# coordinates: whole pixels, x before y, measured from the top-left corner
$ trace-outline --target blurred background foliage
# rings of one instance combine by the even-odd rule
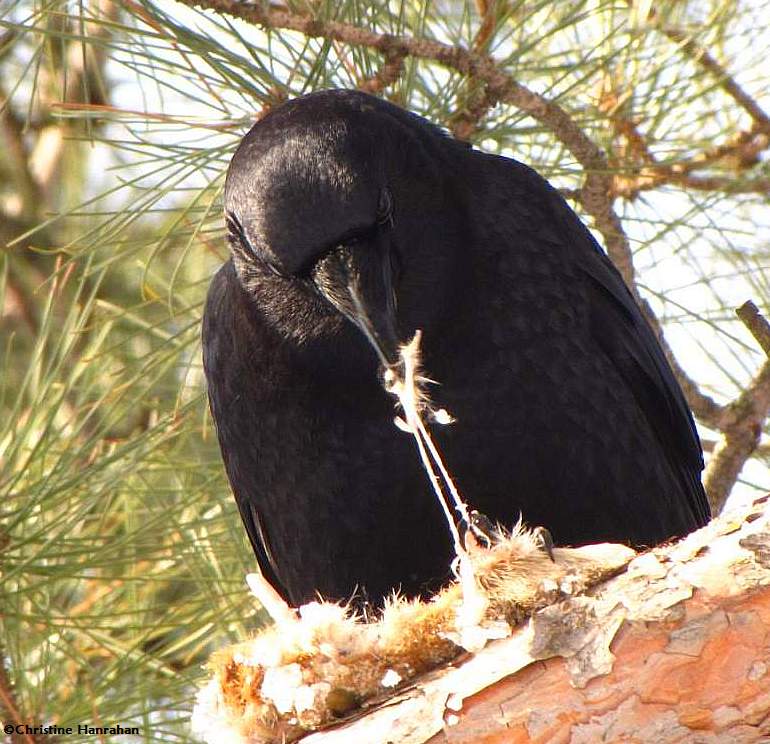
[[[220,209],[225,168],[239,139],[262,111],[291,96],[326,87],[365,87],[409,107],[486,150],[515,155],[573,196],[582,184],[583,168],[554,133],[514,106],[476,107],[478,83],[431,60],[407,56],[389,72],[376,49],[285,30],[259,28],[225,14],[161,0],[0,0],[0,333],[0,708],[3,720],[43,724],[139,725],[146,741],[191,741],[187,719],[207,655],[213,648],[241,639],[265,619],[245,589],[244,575],[255,566],[226,483],[204,395],[198,327],[209,277],[227,255]],[[734,318],[733,307],[749,297],[767,308],[769,267],[767,126],[729,88],[733,80],[757,106],[770,105],[768,61],[770,6],[757,0],[668,0],[658,3],[607,0],[411,1],[295,0],[272,9],[387,33],[426,38],[492,55],[504,72],[560,106],[608,154],[618,210],[633,249],[640,291],[654,307],[681,364],[705,393],[726,404],[744,388],[764,360],[750,336]],[[761,446],[742,474],[735,499],[769,488],[767,448]],[[696,161],[685,179],[671,176],[678,164]],[[703,427],[708,449],[717,435]],[[710,68],[699,49],[719,64]],[[30,743],[43,737],[12,737]]]

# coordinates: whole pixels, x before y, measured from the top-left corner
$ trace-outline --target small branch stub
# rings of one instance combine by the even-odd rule
[[[756,450],[759,445],[763,426],[770,410],[770,356],[760,368],[750,383],[732,403],[724,409],[719,425],[723,435],[720,441],[715,446],[704,475],[704,484],[713,514],[718,514],[723,507],[746,461]],[[770,327],[753,302],[748,301],[735,312],[767,355],[770,348]]]
[[[750,299],[736,310],[737,315],[752,335],[768,357],[770,359],[770,324],[760,313],[756,305]]]

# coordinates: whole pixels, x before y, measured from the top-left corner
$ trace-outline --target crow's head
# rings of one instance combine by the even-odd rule
[[[457,171],[464,149],[427,122],[377,98],[353,91],[325,91],[290,101],[271,111],[250,130],[236,151],[227,176],[225,206],[230,245],[239,278],[267,322],[298,345],[340,341],[356,327],[369,342],[381,364],[388,366],[397,360],[397,346],[418,327],[427,330],[440,318],[442,305],[448,301],[462,248],[464,180]]]

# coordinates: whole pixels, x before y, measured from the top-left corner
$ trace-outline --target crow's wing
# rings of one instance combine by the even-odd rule
[[[248,445],[255,440],[249,434],[251,427],[256,425],[253,413],[241,398],[244,376],[249,374],[245,359],[251,347],[250,340],[247,336],[249,325],[244,317],[243,292],[230,259],[220,268],[211,282],[204,311],[202,337],[203,361],[207,382],[209,399],[227,474],[244,524],[263,576],[287,600],[289,595],[278,576],[278,570],[272,555],[267,531],[257,507],[258,499],[250,472],[258,466],[259,453]]]
[[[690,409],[657,339],[618,271],[588,230],[557,192],[548,186],[553,211],[563,236],[574,253],[578,266],[592,285],[590,322],[593,338],[614,365],[632,393],[661,446],[663,452],[679,480],[689,508],[698,525],[704,525],[710,517],[710,510],[700,478],[703,462],[701,445]]]

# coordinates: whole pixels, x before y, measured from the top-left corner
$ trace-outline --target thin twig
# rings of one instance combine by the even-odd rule
[[[742,183],[731,183],[729,178],[715,176],[703,177],[691,177],[692,172],[721,160],[729,158],[743,170],[759,163],[759,154],[770,146],[770,117],[753,97],[749,95],[737,81],[708,50],[696,42],[691,34],[661,22],[654,6],[648,13],[647,20],[652,27],[677,45],[683,53],[717,80],[720,86],[751,118],[752,124],[749,130],[740,132],[727,142],[708,149],[689,159],[673,164],[661,164],[652,162],[635,178],[626,176],[615,178],[614,193],[628,199],[634,199],[639,192],[652,189],[667,183],[676,183],[686,188],[708,191],[721,190],[737,193],[767,193],[770,189],[770,180],[762,178]],[[633,5],[633,0],[628,0],[629,7]]]
[[[651,19],[656,29],[680,46],[683,52],[699,65],[710,73],[719,81],[720,87],[738,103],[749,115],[760,131],[770,132],[770,118],[759,105],[738,83],[715,58],[709,51],[695,42],[691,35],[681,30],[656,23],[656,12],[653,8],[651,12]]]
[[[481,23],[474,37],[471,47],[475,52],[479,52],[487,50],[491,42],[496,23],[498,0],[476,0],[476,9],[481,19]]]
[[[672,26],[661,23],[656,7],[651,7],[648,14],[647,19],[651,26],[678,45],[687,56],[717,79],[723,90],[735,100],[751,117],[758,131],[770,132],[770,118],[756,101],[748,94],[707,49],[696,42],[691,34]],[[629,7],[633,5],[634,0],[628,0]]]
[[[374,94],[380,93],[387,87],[394,84],[401,76],[404,70],[404,61],[406,57],[406,53],[402,50],[386,51],[384,62],[378,71],[371,77],[362,80],[356,85],[360,90]]]
[[[763,426],[770,412],[770,358],[768,358],[750,384],[724,411],[719,427],[724,436],[714,449],[704,476],[704,484],[713,513],[717,514],[722,508],[746,461],[755,451],[759,443]],[[770,327],[753,303],[747,302],[736,312],[766,353],[770,356]]]

